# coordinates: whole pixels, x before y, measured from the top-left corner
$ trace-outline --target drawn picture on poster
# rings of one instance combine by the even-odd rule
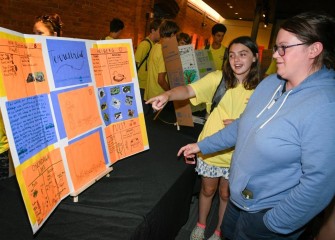
[[[97,87],[101,87],[110,85],[130,83],[132,80],[131,62],[129,60],[129,55],[130,51],[129,47],[123,44],[119,44],[115,47],[105,48],[107,47],[101,44],[100,43],[99,48],[91,48],[91,56],[93,67],[95,79]]]
[[[197,63],[195,53],[193,46],[194,45],[185,45],[183,46],[178,46],[178,48],[182,64],[183,71],[184,75],[184,80],[185,84],[189,84],[194,82],[200,79]]]
[[[100,102],[100,108],[102,116],[106,126],[110,125],[109,124],[134,118],[138,117],[138,114],[136,106],[136,102],[134,92],[134,84],[124,84],[122,85],[116,85],[108,87],[100,88],[98,90],[98,94]]]
[[[24,43],[1,39],[0,40],[0,71],[2,74],[3,86],[6,90],[8,100],[12,100],[36,95],[49,93],[49,85],[47,81],[48,80],[46,74],[44,60],[42,54],[42,46],[38,43]]]

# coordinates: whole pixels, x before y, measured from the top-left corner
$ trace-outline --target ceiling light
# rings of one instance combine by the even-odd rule
[[[230,4],[229,8],[233,8],[232,4],[231,6]]]
[[[235,12],[235,15],[238,15],[238,12]]]
[[[225,19],[218,13],[208,5],[204,2],[201,0],[188,0],[188,5],[196,10],[197,10],[203,13],[208,16],[208,17],[214,21],[220,23],[218,22],[223,22]]]

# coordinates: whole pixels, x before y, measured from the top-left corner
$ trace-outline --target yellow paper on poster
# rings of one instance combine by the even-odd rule
[[[75,191],[76,191],[82,187],[101,173],[107,169],[105,164],[102,145],[100,137],[99,132],[96,132],[71,144],[65,148],[68,164],[72,181]]]
[[[66,132],[68,138],[70,139],[81,134],[86,132],[91,129],[95,128],[101,125],[101,121],[93,87],[86,87],[58,94],[58,98],[59,102]]]

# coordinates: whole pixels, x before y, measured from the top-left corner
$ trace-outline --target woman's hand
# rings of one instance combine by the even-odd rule
[[[199,153],[200,151],[200,149],[197,143],[191,143],[193,144],[189,144],[181,148],[178,152],[177,156],[181,156],[183,153],[184,157],[189,158],[194,158],[196,153]]]
[[[144,103],[148,104],[152,104],[152,108],[157,111],[162,109],[166,104],[169,100],[168,94],[164,93],[155,97],[151,98]]]

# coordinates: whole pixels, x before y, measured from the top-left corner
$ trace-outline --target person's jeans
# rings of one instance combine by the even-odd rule
[[[232,203],[229,200],[228,202],[221,227],[222,233],[226,240],[261,240],[265,239],[278,240],[285,240],[283,239],[296,240],[302,233],[304,229],[298,229],[300,230],[287,235],[275,233],[269,230],[265,225],[263,221],[263,216],[269,209],[264,210],[256,213],[250,213],[242,210],[238,208]]]

